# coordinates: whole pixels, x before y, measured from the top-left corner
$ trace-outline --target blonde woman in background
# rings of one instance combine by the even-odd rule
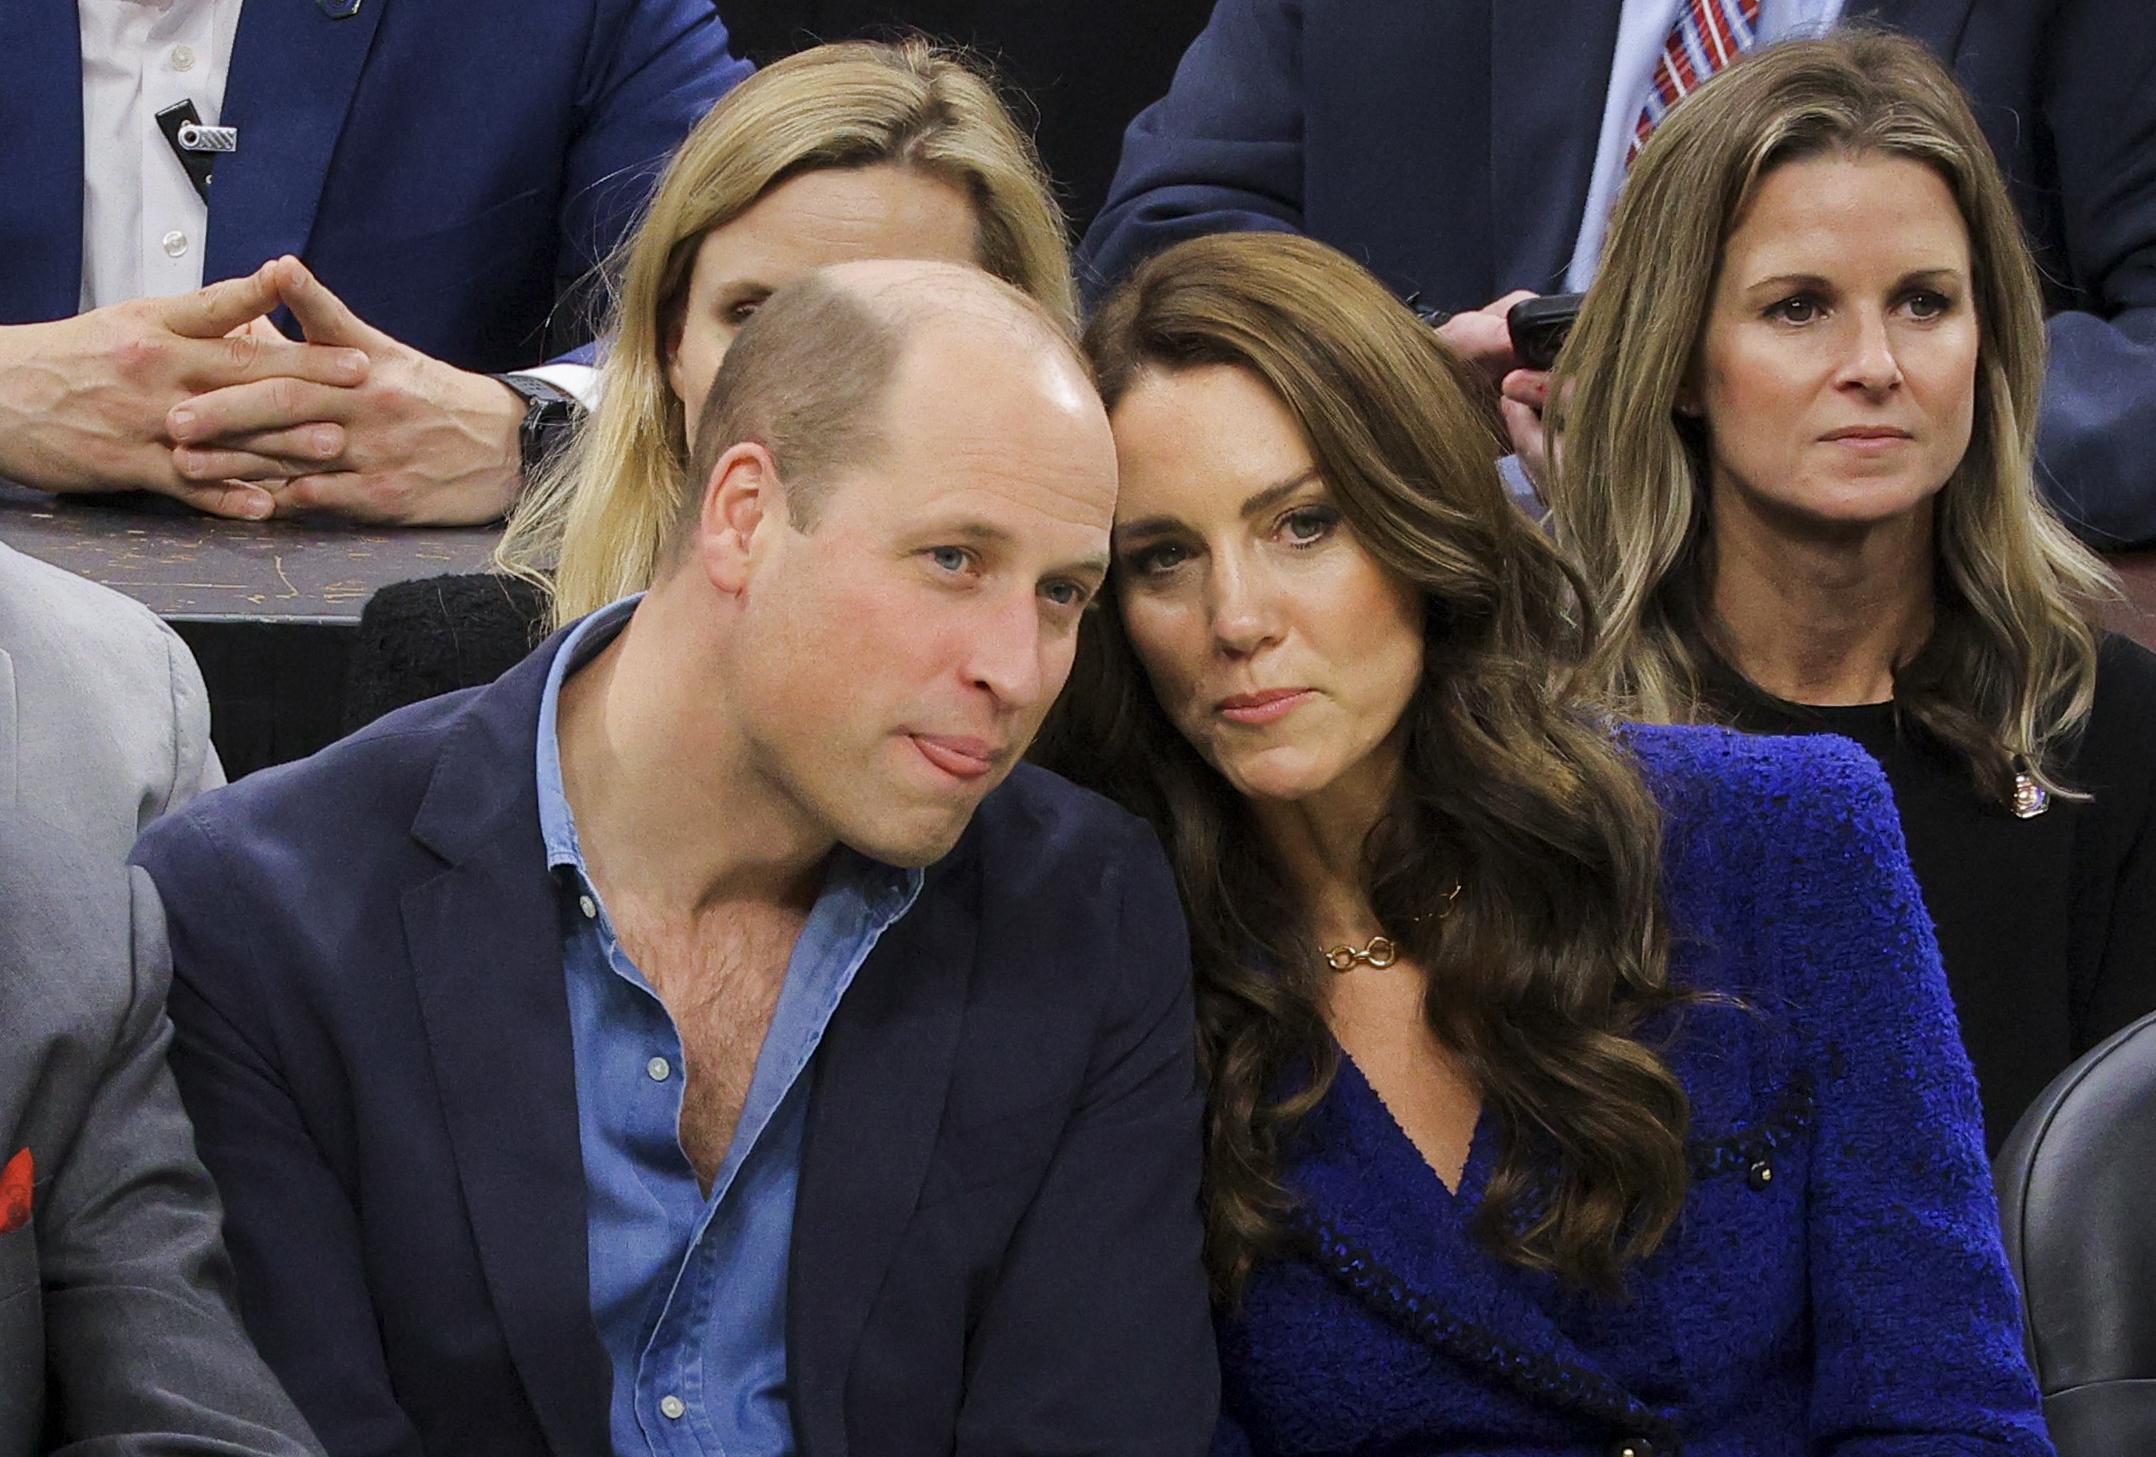
[[[846,42],[815,47],[778,61],[735,89],[695,129],[669,165],[648,212],[619,255],[600,402],[585,426],[513,513],[497,561],[506,571],[552,587],[552,621],[561,624],[649,585],[666,525],[678,515],[691,426],[734,333],[773,290],[818,267],[865,257],[925,258],[976,264],[1024,291],[1065,321],[1076,313],[1065,225],[1033,146],[984,74],[958,55],[918,39],[896,43]]]
[[[1628,713],[1657,722],[1721,722],[1768,733],[1841,733],[1861,743],[1886,769],[1938,935],[1995,1150],[2021,1111],[2071,1058],[2156,1004],[2155,657],[2092,626],[2082,604],[2113,589],[2110,577],[2040,500],[2032,477],[2045,344],[2038,281],[2000,174],[1957,83],[1914,42],[1860,31],[1771,47],[1733,65],[1678,107],[1640,155],[1616,212],[1602,269],[1554,377],[1550,424],[1562,437],[1552,528],[1583,566],[1604,627],[1594,675]]]

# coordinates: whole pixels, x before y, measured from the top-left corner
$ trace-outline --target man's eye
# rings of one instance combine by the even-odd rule
[[[927,556],[940,569],[953,573],[964,571],[969,563],[968,553],[964,549],[950,546],[942,546],[928,549]]]
[[[1082,607],[1090,594],[1080,583],[1070,581],[1053,581],[1043,584],[1041,591],[1045,598],[1058,607]]]

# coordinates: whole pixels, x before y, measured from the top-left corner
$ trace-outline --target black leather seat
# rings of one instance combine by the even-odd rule
[[[379,588],[363,610],[345,688],[345,731],[356,730],[392,709],[449,691],[489,683],[528,654],[544,636],[548,603],[543,592],[531,583],[500,574],[449,574]]]
[[[1994,1164],[2007,1249],[2020,1286],[2031,1358],[2044,1399],[2045,1413],[2060,1457],[2148,1457],[2156,1452],[2156,1014],[2115,1034],[2066,1069],[2020,1119]]]

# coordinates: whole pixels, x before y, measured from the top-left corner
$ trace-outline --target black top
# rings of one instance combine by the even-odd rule
[[[1892,703],[1816,708],[1757,697],[1736,714],[1737,726],[1760,733],[1838,733],[1858,742],[1881,763],[1897,801],[1914,869],[1936,924],[1945,970],[1980,1087],[1988,1146],[1993,1154],[2043,1087],[2081,1053],[2156,1005],[2156,654],[2114,635],[2102,643],[2094,709],[2083,734],[2054,767],[2053,779],[2093,796],[2085,802],[2054,796],[2045,812],[2024,820],[1979,794],[1966,767],[1915,725],[1900,729]]]

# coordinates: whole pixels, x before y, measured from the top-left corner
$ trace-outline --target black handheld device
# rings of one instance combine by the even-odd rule
[[[1507,325],[1514,352],[1522,368],[1545,370],[1551,368],[1577,317],[1584,295],[1575,293],[1538,296],[1516,304],[1507,312]]]

